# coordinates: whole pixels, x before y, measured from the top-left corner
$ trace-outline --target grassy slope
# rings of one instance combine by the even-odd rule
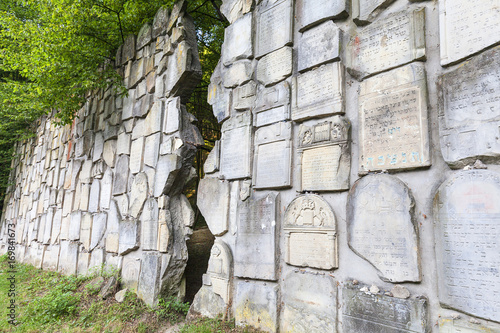
[[[15,327],[8,323],[7,307],[10,303],[9,290],[9,266],[5,255],[0,260],[0,332],[164,332],[169,327],[176,323],[184,324],[184,317],[189,305],[173,300],[161,300],[160,307],[153,309],[147,306],[132,293],[128,293],[123,303],[116,302],[113,296],[104,301],[98,294],[101,286],[96,284],[99,275],[109,279],[109,273],[97,272],[87,277],[62,276],[57,273],[39,270],[30,265],[16,264],[16,318],[19,324]],[[251,329],[234,328],[234,323],[203,319],[195,322],[186,323],[180,330],[184,333],[235,332],[258,332]]]

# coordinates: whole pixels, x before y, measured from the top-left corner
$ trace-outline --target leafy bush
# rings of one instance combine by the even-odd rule
[[[180,316],[184,316],[188,313],[190,305],[188,302],[185,303],[174,297],[168,297],[167,299],[159,298],[158,306],[155,310],[156,314],[161,318],[170,320],[171,321],[175,321]]]

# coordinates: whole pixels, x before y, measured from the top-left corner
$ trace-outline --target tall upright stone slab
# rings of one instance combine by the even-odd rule
[[[140,219],[141,223],[141,246],[143,250],[158,250],[158,216],[159,212],[158,207],[158,202],[153,198],[146,200]]]
[[[386,8],[396,0],[352,0],[352,14],[354,22],[358,25],[364,25],[373,22],[376,17]]]
[[[112,194],[115,195],[122,194],[127,192],[127,188],[129,173],[129,158],[127,155],[119,156],[116,165],[114,175],[113,187]]]
[[[344,113],[344,68],[340,62],[324,65],[299,75],[292,78],[292,120],[299,121],[312,118]]]
[[[94,216],[92,224],[91,241],[89,250],[92,250],[91,251],[96,248],[99,244],[106,245],[102,242],[105,232],[106,232],[107,214],[103,212],[104,213],[99,213]]]
[[[259,197],[252,197],[245,201],[240,203],[238,207],[238,230],[236,239],[235,260],[235,276],[265,280],[276,280],[277,276],[277,249],[276,245],[277,229],[279,214],[279,193],[275,192],[270,192]]]
[[[140,274],[139,277],[139,282],[137,291],[138,297],[142,299],[145,303],[151,306],[155,306],[158,300],[160,284],[161,262],[161,258],[159,254],[154,252],[144,252],[143,255]]]
[[[301,125],[299,129],[298,140],[298,172],[300,176],[300,187],[301,191],[336,191],[349,189],[350,162],[350,122],[344,116],[335,116],[328,120],[316,124],[312,126]]]
[[[139,276],[141,268],[141,259],[135,256],[131,255],[126,255],[128,256],[124,256],[122,265],[121,276],[122,281],[125,287],[130,289],[132,291],[137,291]]]
[[[305,333],[313,333],[336,332],[337,318],[337,283],[330,275],[320,275],[297,271],[294,271],[287,274],[284,280],[283,291],[283,300],[284,304],[280,328],[282,332]]]
[[[292,41],[292,24],[293,20],[292,11],[292,0],[274,1],[265,0],[267,1],[262,1],[257,9],[256,22],[256,57],[259,58],[264,55],[291,43]]]
[[[249,178],[251,177],[251,155],[250,155],[252,143],[252,130],[251,113],[248,111],[234,116],[225,122],[222,127],[221,150],[221,169],[220,174],[226,179],[230,180],[234,179]]]
[[[267,332],[276,332],[278,327],[278,290],[277,286],[255,282],[250,282],[240,281],[237,285],[234,303],[236,324],[244,326],[249,325]]]
[[[360,143],[359,160],[359,173],[381,170],[402,170],[430,166],[431,162],[428,122],[426,74],[424,64],[414,63],[368,79],[362,82],[359,100],[359,139]]]
[[[298,47],[298,70],[302,72],[303,71],[322,64],[340,59],[340,55],[342,42],[342,32],[333,21],[328,21],[302,33]],[[311,3],[313,1],[308,0],[307,3]],[[324,8],[320,11],[323,12]]]
[[[428,323],[428,307],[427,300],[422,298],[418,299],[403,299],[381,295],[374,295],[361,291],[359,286],[346,285],[342,290],[342,328],[343,332],[385,332],[418,333],[425,333],[429,332]]]
[[[254,189],[282,188],[291,186],[291,179],[292,167],[291,163],[292,155],[292,129],[291,122],[280,122],[275,124],[260,128],[255,132],[253,169],[254,175]]]
[[[347,205],[348,246],[357,254],[372,264],[377,270],[380,278],[385,281],[394,282],[419,282],[421,278],[417,227],[414,215],[414,201],[409,189],[404,183],[394,176],[381,174],[366,176],[358,180],[350,190]]]
[[[220,236],[226,233],[229,227],[229,215],[230,185],[228,181],[221,180],[217,178],[210,177],[206,177],[201,179],[198,187],[197,206],[204,217],[209,228],[212,234],[216,236]]]
[[[140,172],[133,180],[130,192],[130,200],[129,213],[133,218],[138,218],[141,211],[148,195],[148,181],[146,173]]]
[[[446,180],[439,188],[434,199],[435,234],[439,300],[443,305],[480,317],[500,322],[500,274],[498,269],[500,262],[498,251],[500,244],[500,174],[485,170],[469,170],[456,173]]]
[[[347,46],[349,53],[346,64],[348,72],[357,79],[360,80],[377,73],[409,63],[415,60],[424,60],[426,55],[425,50],[425,8],[415,10],[398,12],[390,15],[383,20],[378,21],[365,28],[358,30],[357,34],[351,36]],[[391,40],[386,36],[392,36]]]
[[[211,250],[207,273],[203,275],[203,284],[211,287],[212,291],[223,299],[225,304],[229,305],[231,301],[232,291],[233,260],[230,248],[227,244],[220,240],[216,240]]]
[[[439,131],[441,146],[441,150],[444,160],[453,168],[461,168],[479,158],[484,162],[492,162],[497,163],[500,159],[500,141],[498,141],[500,122],[498,102],[500,101],[500,65],[497,60],[500,55],[500,47],[496,47],[479,55],[457,68],[441,76],[439,82],[440,88]]]
[[[495,1],[477,2],[472,2],[464,0],[441,0],[439,4],[440,42],[441,65],[445,66],[456,62],[489,46],[500,42],[500,13],[498,10],[498,3]]]
[[[310,267],[329,270],[338,267],[338,248],[336,226],[336,219],[333,211],[329,204],[320,196],[312,194],[307,194],[295,198],[288,206],[285,212],[284,219],[285,247],[285,262],[291,265],[305,267]]]
[[[299,23],[299,31],[302,31],[312,26],[327,20],[344,18],[348,15],[349,7],[349,0],[296,0],[296,10],[295,14]]]

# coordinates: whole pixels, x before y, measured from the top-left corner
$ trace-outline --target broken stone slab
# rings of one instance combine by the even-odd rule
[[[295,14],[299,23],[299,31],[303,32],[305,30],[324,21],[334,19],[341,19],[347,17],[348,15],[350,5],[349,1],[343,0],[296,0],[296,12]]]
[[[175,154],[167,154],[159,157],[157,165],[155,179],[154,196],[157,197],[161,196],[162,194],[166,194],[170,191],[175,180],[182,166],[182,161],[181,157]]]
[[[139,233],[138,220],[131,218],[127,219],[123,219],[120,223],[119,228],[119,247],[118,252],[120,255],[124,255],[130,252],[139,248],[139,238],[140,234]]]
[[[249,325],[261,330],[268,332],[276,332],[278,327],[278,286],[267,283],[238,281],[236,290],[236,294],[234,302],[236,324],[239,326]]]
[[[127,188],[129,173],[129,158],[126,154],[125,155],[119,156],[116,165],[113,185],[113,189],[112,194],[117,195],[127,192]]]
[[[128,291],[128,288],[125,288],[119,291],[115,294],[115,300],[119,303],[120,303],[124,302],[126,295]]]
[[[133,218],[138,218],[141,211],[143,207],[143,205],[147,198],[148,194],[148,182],[147,175],[143,172],[136,175],[132,183],[130,191],[130,204],[128,212],[130,216],[135,217]]]
[[[253,0],[224,0],[220,8],[221,13],[224,15],[231,24],[233,23],[247,13],[251,11]]]
[[[352,0],[352,11],[353,21],[359,26],[368,24],[374,21],[376,17],[390,5],[395,1],[393,0]]]
[[[364,177],[355,182],[349,193],[347,207],[348,245],[355,253],[369,262],[377,269],[379,276],[382,280],[394,283],[401,282],[417,282],[421,281],[420,261],[418,232],[414,214],[415,203],[409,188],[400,180],[396,177],[384,174],[373,174]]]
[[[103,209],[109,209],[112,191],[113,175],[112,169],[111,168],[107,168],[105,172],[101,181],[101,189],[100,193],[99,206]]]
[[[256,97],[256,84],[254,81],[250,81],[250,82],[242,86],[237,87],[234,89],[233,100],[233,105],[234,109],[239,111],[242,110],[247,110],[253,108]]]
[[[135,35],[131,34],[126,38],[122,48],[122,54],[121,61],[122,59],[122,64],[124,64],[135,58],[136,46],[136,39]]]
[[[233,62],[230,67],[224,68],[222,72],[222,80],[224,87],[229,88],[233,88],[239,85],[243,85],[251,80],[254,69],[254,64],[249,60],[238,60],[240,61]]]
[[[222,127],[221,150],[221,169],[220,173],[224,178],[229,180],[247,178],[251,177],[251,141],[252,136],[251,113],[249,111],[242,113],[240,113],[226,121]]]
[[[249,13],[240,18],[225,29],[225,33],[224,42],[222,48],[222,60],[224,65],[228,66],[237,60],[251,58],[253,55],[253,38],[252,34],[253,30],[253,14]]]
[[[217,236],[221,236],[228,231],[229,194],[229,182],[221,180],[217,178],[209,178],[205,177],[199,182],[198,190],[197,205],[205,219],[212,233]]]
[[[145,23],[141,28],[138,34],[136,44],[136,49],[139,50],[143,48],[152,41],[152,27],[149,23]]]
[[[116,155],[117,147],[117,140],[108,140],[104,143],[103,154],[103,159],[107,166],[112,167],[111,168],[115,166]]]
[[[115,294],[117,287],[118,289],[119,282],[116,276],[113,276],[109,278],[108,279],[102,287],[100,291],[99,292],[99,296],[104,300],[108,299],[110,297]]]
[[[218,171],[220,167],[220,142],[218,139],[214,144],[214,146],[207,157],[203,166],[204,171],[206,174],[210,174],[214,173]]]
[[[160,286],[161,258],[159,254],[152,252],[143,252],[142,262],[141,267],[139,278],[139,282],[137,292],[138,297],[142,299],[145,303],[151,306],[155,306],[158,301]]]
[[[254,126],[259,127],[281,121],[290,119],[290,84],[286,81],[277,84],[271,87],[265,88],[261,85],[257,92],[257,96],[253,110],[254,116]]]
[[[91,186],[90,191],[88,209],[88,211],[92,213],[96,213],[99,211],[100,193],[101,192],[100,187],[100,182],[98,179],[94,179]]]
[[[141,224],[141,246],[143,250],[158,250],[158,244],[159,222],[159,212],[157,200],[152,197],[145,202],[143,211],[140,218]]]
[[[221,296],[213,292],[212,287],[206,285],[202,285],[200,289],[196,294],[193,301],[188,314],[188,318],[193,317],[193,318],[200,315],[204,317],[212,318],[223,317],[227,311],[227,307],[224,301]]]
[[[121,280],[124,286],[133,292],[137,292],[138,281],[141,268],[141,259],[135,254],[132,254],[124,256],[121,273]]]
[[[96,247],[101,244],[104,235],[106,231],[107,214],[105,213],[99,213],[95,215],[94,216],[92,224],[91,239],[89,250],[90,251],[91,251]]]

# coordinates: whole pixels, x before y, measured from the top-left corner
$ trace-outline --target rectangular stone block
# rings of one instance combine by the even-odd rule
[[[292,71],[292,48],[287,46],[279,49],[268,54],[260,59],[257,65],[257,79],[262,85],[268,86],[281,81],[291,75]]]
[[[254,115],[254,126],[259,127],[281,121],[290,119],[290,84],[286,81],[267,88],[259,87],[257,94],[257,98],[253,109]]]
[[[181,129],[180,127],[181,113],[181,101],[179,97],[175,97],[167,100],[165,108],[165,115],[163,127],[163,133],[167,134],[171,134]]]
[[[249,111],[244,113],[238,114],[225,122],[222,127],[221,150],[221,169],[220,173],[227,179],[232,179],[251,178],[251,158],[250,154],[251,150],[251,136],[252,138],[251,115]]]
[[[427,325],[427,301],[424,299],[402,299],[381,295],[372,295],[358,290],[360,286],[347,286],[342,288],[342,322],[343,332],[390,332],[413,333],[426,333],[429,331]]]
[[[237,221],[238,228],[237,233],[235,255],[235,276],[265,280],[276,280],[277,261],[276,248],[276,230],[279,219],[279,193],[275,192],[270,192],[258,198],[251,198],[239,203]]]
[[[333,21],[327,21],[302,33],[299,40],[298,51],[298,70],[302,72],[313,67],[332,61],[339,60],[342,42],[342,32]]]
[[[362,82],[359,100],[359,169],[360,173],[379,170],[409,169],[430,166],[431,161],[428,122],[426,74],[424,64],[414,63],[385,73],[381,74]]]
[[[143,250],[158,250],[158,220],[159,214],[158,205],[157,201],[153,198],[146,200],[140,219],[141,221],[141,245]]]
[[[284,0],[266,5],[270,2],[262,2],[257,10],[256,29],[256,57],[259,58],[264,55],[291,43],[292,43],[292,28],[293,24],[292,7],[292,0]]]
[[[291,163],[292,155],[291,151],[292,143],[292,127],[290,122],[282,122],[259,128],[255,133],[254,165],[253,169],[254,175],[253,177],[255,189],[282,188],[291,186],[291,180],[292,168]]]
[[[299,31],[302,31],[312,26],[327,20],[344,18],[347,17],[349,9],[349,0],[296,0],[296,14],[299,24]]]
[[[478,159],[486,163],[490,162],[497,163],[500,159],[500,146],[499,135],[500,121],[498,116],[499,112],[500,90],[500,65],[497,60],[500,55],[500,47],[495,47],[473,58],[459,67],[441,76],[439,80],[439,119],[441,151],[444,159],[451,168],[462,168]]]
[[[489,46],[500,42],[500,13],[498,10],[498,3],[495,1],[489,1],[475,2],[464,0],[441,0],[439,4],[440,42],[441,65],[446,66],[454,63]]]
[[[403,65],[416,60],[424,60],[426,56],[425,47],[425,8],[415,10],[399,12],[392,14],[384,19],[376,22],[363,29],[359,29],[357,34],[351,36],[347,46],[348,53],[346,65],[349,73],[358,80],[361,80],[376,73]],[[387,36],[392,36],[389,40]]]
[[[234,303],[236,324],[240,326],[250,325],[263,331],[270,332],[276,332],[278,328],[278,287],[272,285],[255,282],[250,282],[238,281]]]
[[[233,102],[233,106],[235,110],[247,110],[253,107],[256,97],[256,85],[254,81],[250,81],[250,82],[242,86],[240,86],[234,89]]]
[[[144,164],[153,168],[155,168],[157,163],[158,159],[160,144],[160,137],[161,139],[160,133],[157,133],[146,137],[145,142],[144,160]]]
[[[131,147],[130,162],[129,166],[130,168],[130,172],[133,174],[137,173],[141,171],[143,165],[144,145],[144,136],[132,141]]]
[[[340,62],[324,65],[299,75],[292,78],[292,120],[298,121],[310,118],[319,117],[335,114],[344,114],[344,69]]]
[[[253,14],[249,13],[240,18],[225,29],[224,43],[222,49],[222,60],[224,65],[228,66],[236,60],[250,58],[253,54],[253,34],[252,36],[253,28],[252,24],[253,22]]]

